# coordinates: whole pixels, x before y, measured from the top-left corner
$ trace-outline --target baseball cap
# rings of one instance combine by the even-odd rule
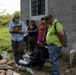
[[[19,14],[15,14],[14,17],[14,18],[19,19],[20,17],[20,15]]]

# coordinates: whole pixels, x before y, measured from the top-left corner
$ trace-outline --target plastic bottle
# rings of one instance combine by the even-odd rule
[[[33,75],[35,75],[33,71],[31,70],[33,69],[27,68],[27,72],[28,72]]]

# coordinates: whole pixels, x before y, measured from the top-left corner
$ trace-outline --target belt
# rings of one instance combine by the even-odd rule
[[[48,46],[52,45],[56,46],[58,45],[53,44],[49,44]]]

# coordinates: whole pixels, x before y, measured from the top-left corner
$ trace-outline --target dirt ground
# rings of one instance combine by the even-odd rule
[[[75,63],[76,65],[76,60],[74,61],[72,66],[70,66],[69,62],[69,58],[64,56],[65,57],[60,57],[60,71],[61,75],[76,75],[76,68]],[[34,70],[35,75],[48,75],[49,72],[52,72],[51,68],[51,64],[50,64],[49,60],[46,60],[45,67],[44,65],[43,69],[39,70],[38,68],[32,68],[33,72]],[[22,73],[21,75],[32,75],[30,73],[24,72],[26,73]]]

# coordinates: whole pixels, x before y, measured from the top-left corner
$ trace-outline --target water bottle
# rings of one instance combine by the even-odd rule
[[[31,70],[33,69],[27,68],[27,72],[28,72],[33,75],[35,75],[33,71]]]

